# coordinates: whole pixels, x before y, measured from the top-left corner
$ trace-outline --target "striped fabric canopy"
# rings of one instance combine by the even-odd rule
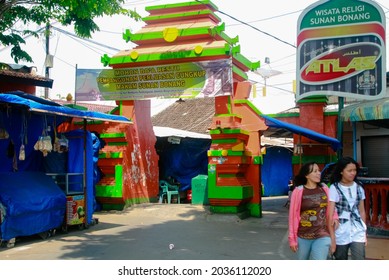
[[[366,101],[347,106],[341,110],[341,119],[344,121],[349,121],[353,122],[358,121],[363,121],[378,120],[389,119],[389,98],[385,98],[372,101]]]

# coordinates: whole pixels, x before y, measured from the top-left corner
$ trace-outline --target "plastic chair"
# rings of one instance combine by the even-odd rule
[[[163,201],[164,194],[165,196],[166,194],[168,204],[170,204],[172,195],[177,195],[177,202],[180,203],[180,195],[178,189],[178,187],[170,184],[167,182],[163,180],[160,180],[159,185],[162,191],[160,197],[161,201]]]

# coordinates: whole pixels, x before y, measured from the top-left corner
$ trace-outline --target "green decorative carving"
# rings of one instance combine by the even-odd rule
[[[111,58],[106,54],[104,54],[101,58],[101,64],[102,62],[104,66],[108,66],[110,63]]]
[[[132,63],[148,62],[166,60],[176,59],[193,58],[198,58],[199,54],[196,54],[194,50],[185,50],[187,51],[170,52],[160,53],[144,54],[140,54],[136,61],[133,61],[129,55],[125,56],[118,56],[112,57],[109,61],[109,65],[134,64]],[[209,57],[211,61],[214,56],[218,56],[225,55],[225,48],[212,48],[206,49],[205,47],[203,51],[200,55],[202,57]]]
[[[195,1],[178,3],[167,4],[151,6],[145,8],[146,11],[150,12],[155,10],[159,11],[165,9],[179,8],[186,7],[195,6],[206,5],[210,7],[210,8],[214,10],[218,10],[218,8],[212,1],[208,0],[203,0],[199,1]]]
[[[126,42],[127,43],[132,40],[131,39],[131,37],[134,35],[129,31],[131,30],[127,29],[126,30],[123,34],[122,36],[123,38]]]
[[[145,22],[149,22],[159,20],[174,20],[174,19],[187,17],[205,15],[209,15],[213,17],[218,21],[220,22],[221,20],[213,11],[209,10],[203,10],[201,11],[197,11],[180,13],[172,14],[167,14],[155,16],[150,16],[144,17],[141,19]]]

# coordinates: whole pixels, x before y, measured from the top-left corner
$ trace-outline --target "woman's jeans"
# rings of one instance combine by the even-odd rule
[[[331,243],[331,238],[329,237],[323,237],[315,239],[305,239],[298,237],[298,247],[297,256],[299,260],[310,260],[308,259],[317,260],[327,260]]]

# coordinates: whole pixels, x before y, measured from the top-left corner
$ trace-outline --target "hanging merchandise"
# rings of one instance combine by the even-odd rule
[[[7,148],[7,155],[9,158],[13,158],[15,153],[15,148],[14,144],[12,140],[11,139]]]
[[[66,135],[62,134],[59,136],[57,135],[56,119],[54,119],[54,139],[53,151],[60,153],[67,152],[68,152],[69,141],[68,140],[65,136]]]
[[[0,128],[0,139],[8,139],[9,137],[9,135],[6,129],[4,128]]]
[[[24,161],[25,159],[25,143],[27,146],[27,127],[28,127],[26,115],[24,113],[22,116],[22,127],[20,136],[21,140],[21,144],[19,152],[19,159],[20,161]]]
[[[13,164],[12,162],[13,171],[16,172],[18,171],[18,165],[16,153],[14,153],[13,158]]]
[[[19,155],[19,159],[20,161],[24,161],[25,159],[25,146],[22,144],[20,148]]]
[[[60,139],[59,140],[59,152],[68,152],[69,142],[67,138],[62,134]]]
[[[54,145],[53,150],[59,153],[68,152],[68,139],[63,135],[62,134],[60,138],[57,137],[56,136]]]
[[[54,138],[53,151],[56,152],[60,152],[59,138],[58,138],[57,134],[56,117],[55,115],[54,120]]]
[[[60,138],[56,137],[55,138],[54,146],[53,147],[53,151],[60,153],[67,152],[68,152],[68,142],[69,142],[67,138],[62,134]]]
[[[53,147],[51,138],[48,134],[49,128],[47,125],[47,120],[45,115],[45,126],[42,132],[42,134],[37,141],[34,146],[34,149],[37,150],[41,151],[46,158],[47,154],[53,150]]]
[[[51,138],[48,134],[47,136],[47,133],[44,129],[44,131],[34,146],[34,149],[37,150],[41,151],[43,154],[43,156],[47,156],[48,153],[52,151],[53,147],[52,148]]]

